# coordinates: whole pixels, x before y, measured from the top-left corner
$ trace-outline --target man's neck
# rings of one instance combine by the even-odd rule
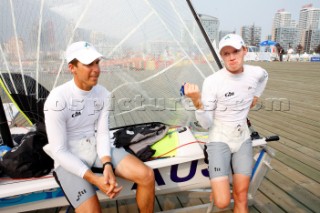
[[[243,65],[242,68],[236,71],[231,71],[227,69],[226,69],[229,73],[234,74],[239,74],[243,73],[244,69]]]

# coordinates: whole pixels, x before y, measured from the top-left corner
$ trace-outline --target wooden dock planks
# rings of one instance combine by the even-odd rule
[[[262,135],[279,134],[281,139],[278,143],[271,143],[270,145],[276,152],[275,158],[271,163],[274,169],[268,173],[259,190],[264,195],[269,198],[272,203],[280,208],[271,212],[319,212],[320,206],[320,100],[320,63],[285,63],[276,62],[272,63],[257,63],[269,71],[269,81],[262,99],[273,98],[287,98],[290,102],[290,106],[289,110],[268,110],[261,109],[257,111],[252,111],[249,116],[256,130]],[[258,197],[256,200],[257,207],[263,205]]]

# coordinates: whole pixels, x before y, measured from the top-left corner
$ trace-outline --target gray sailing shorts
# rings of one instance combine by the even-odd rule
[[[213,179],[219,177],[225,176],[229,176],[229,174],[242,174],[247,176],[251,176],[253,163],[253,154],[252,143],[251,139],[244,141],[238,151],[232,154],[229,147],[227,143],[219,142],[206,143],[209,163],[208,171],[209,169],[209,175],[210,179]]]
[[[55,169],[54,174],[56,180],[62,189],[68,201],[73,208],[77,208],[84,202],[96,194],[97,188],[93,185],[84,179],[74,174],[69,172],[60,166]],[[126,157],[129,153],[122,148],[111,148],[112,163],[115,169],[122,159]]]

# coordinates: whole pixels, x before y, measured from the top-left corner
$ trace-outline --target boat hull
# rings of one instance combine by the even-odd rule
[[[206,165],[202,159],[182,163],[160,168],[154,168],[156,187],[156,194],[165,194],[180,191],[210,187],[208,177],[207,163]],[[60,187],[49,189],[3,198],[0,199],[0,206],[1,212],[14,212],[23,209],[26,211],[44,208],[49,208],[61,206],[68,204]],[[136,193],[136,184],[133,183],[120,178],[118,178],[119,185],[123,186],[124,188],[116,199],[121,199],[134,198]],[[100,201],[107,201],[109,198],[100,191],[97,192]],[[24,180],[22,184],[36,184],[35,180],[31,179],[29,180]],[[46,178],[45,182],[53,184],[54,180],[52,176]]]

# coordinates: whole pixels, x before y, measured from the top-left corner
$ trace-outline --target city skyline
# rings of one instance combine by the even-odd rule
[[[277,0],[262,1],[248,0],[239,1],[235,0],[224,1],[202,0],[193,0],[192,2],[195,8],[198,13],[213,16],[219,19],[220,23],[219,31],[224,30],[232,31],[235,30],[239,35],[241,26],[255,25],[262,27],[261,40],[265,40],[267,35],[271,35],[273,20],[275,13],[279,10],[283,9],[288,12],[292,14],[292,20],[294,20],[298,23],[300,11],[303,5],[312,4],[316,8],[320,8],[320,1],[314,0],[294,0],[296,1],[284,0],[281,1]]]

